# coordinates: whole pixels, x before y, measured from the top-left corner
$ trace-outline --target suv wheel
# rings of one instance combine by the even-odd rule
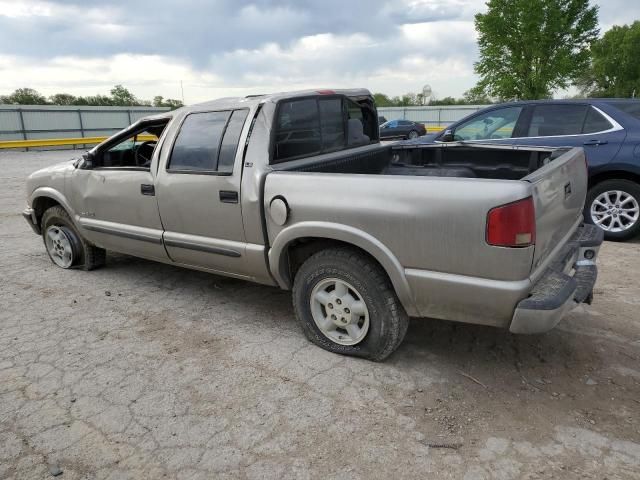
[[[419,137],[419,133],[417,131],[413,130],[408,134],[408,139],[415,139]]]
[[[81,267],[85,270],[92,270],[105,264],[106,251],[88,243],[78,232],[66,211],[59,205],[48,209],[44,212],[41,223],[42,227],[42,234],[46,250],[51,260],[58,266],[65,269],[76,267]]]
[[[310,257],[300,268],[296,275],[293,288],[293,301],[295,313],[307,338],[315,344],[331,352],[361,357],[377,361],[384,360],[400,345],[407,331],[409,319],[397,297],[387,276],[380,266],[356,250],[345,248],[335,248],[321,251]]]
[[[622,241],[629,239],[640,233],[640,187],[637,183],[627,180],[620,180],[615,179],[604,181],[596,185],[589,191],[585,208],[585,218],[590,222],[600,227],[604,231],[606,240]]]

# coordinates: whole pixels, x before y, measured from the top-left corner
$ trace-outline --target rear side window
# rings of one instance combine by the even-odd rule
[[[232,114],[227,126],[220,149],[217,171],[228,173],[232,172],[239,141],[240,135],[248,113],[248,110],[235,110]]]
[[[217,112],[194,113],[187,116],[182,126],[174,145],[169,165],[169,170],[196,171],[216,171],[220,143],[230,112]]]
[[[581,134],[587,112],[590,107],[587,105],[574,105],[551,104],[547,105],[538,105],[534,107],[533,113],[527,136],[531,137],[572,135]]]
[[[584,125],[583,129],[583,133],[587,134],[591,133],[602,132],[610,129],[613,127],[609,121],[605,117],[592,107],[590,107],[587,114]]]
[[[189,114],[184,121],[174,144],[168,168],[169,171],[190,172],[215,172],[228,173],[232,172],[240,135],[249,110],[195,113]]]

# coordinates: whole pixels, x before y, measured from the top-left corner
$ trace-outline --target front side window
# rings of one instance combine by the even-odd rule
[[[507,107],[509,108],[496,109],[479,115],[462,124],[455,129],[454,136],[454,140],[459,141],[481,140],[494,139],[502,139],[511,138],[519,117],[522,111],[522,107]]]
[[[553,104],[537,105],[534,108],[527,136],[532,137],[558,136],[573,135],[581,134],[589,106],[585,105]]]
[[[106,168],[149,169],[158,140],[167,124],[167,120],[162,123],[155,125],[148,125],[130,133],[118,142],[100,153],[95,159],[95,168]]]

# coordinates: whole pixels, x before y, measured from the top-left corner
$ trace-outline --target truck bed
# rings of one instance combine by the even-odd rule
[[[587,172],[583,149],[561,149],[484,145],[423,145],[401,144],[364,148],[276,165],[266,178],[264,204],[267,213],[273,198],[285,200],[290,216],[284,226],[274,223],[267,214],[267,226],[270,243],[293,228],[320,237],[323,229],[343,232],[341,238],[358,245],[354,237],[359,235],[369,251],[378,248],[396,261],[414,292],[419,315],[504,326],[508,325],[515,305],[545,270],[582,221],[582,210],[587,189]],[[530,197],[534,200],[536,229],[535,245],[511,248],[490,245],[486,240],[487,214],[493,209]],[[486,294],[493,295],[492,307],[487,307]]]
[[[419,145],[413,144],[399,144],[394,145],[378,145],[290,162],[276,166],[275,170],[324,173],[343,173],[360,174],[476,178],[512,180],[519,180],[536,171],[542,166],[567,151],[567,149],[557,149],[492,145],[438,144]]]

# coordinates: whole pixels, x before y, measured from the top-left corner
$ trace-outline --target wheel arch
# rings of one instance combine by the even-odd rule
[[[65,210],[73,219],[72,213],[66,200],[58,191],[48,187],[42,187],[35,190],[30,197],[30,204],[34,211],[35,218],[38,226],[41,227],[42,216],[46,210],[54,206],[59,206]]]
[[[414,316],[418,314],[409,284],[404,273],[404,269],[393,253],[379,240],[367,233],[349,226],[327,222],[304,222],[291,226],[279,232],[272,244],[268,254],[271,273],[280,287],[286,289],[290,289],[297,270],[307,258],[321,250],[338,246],[354,248],[373,260],[385,271],[398,297],[408,314]]]
[[[590,177],[588,185],[590,189],[594,187],[600,183],[607,180],[625,180],[632,181],[640,185],[640,171],[634,172],[627,170],[613,169],[599,172]]]

